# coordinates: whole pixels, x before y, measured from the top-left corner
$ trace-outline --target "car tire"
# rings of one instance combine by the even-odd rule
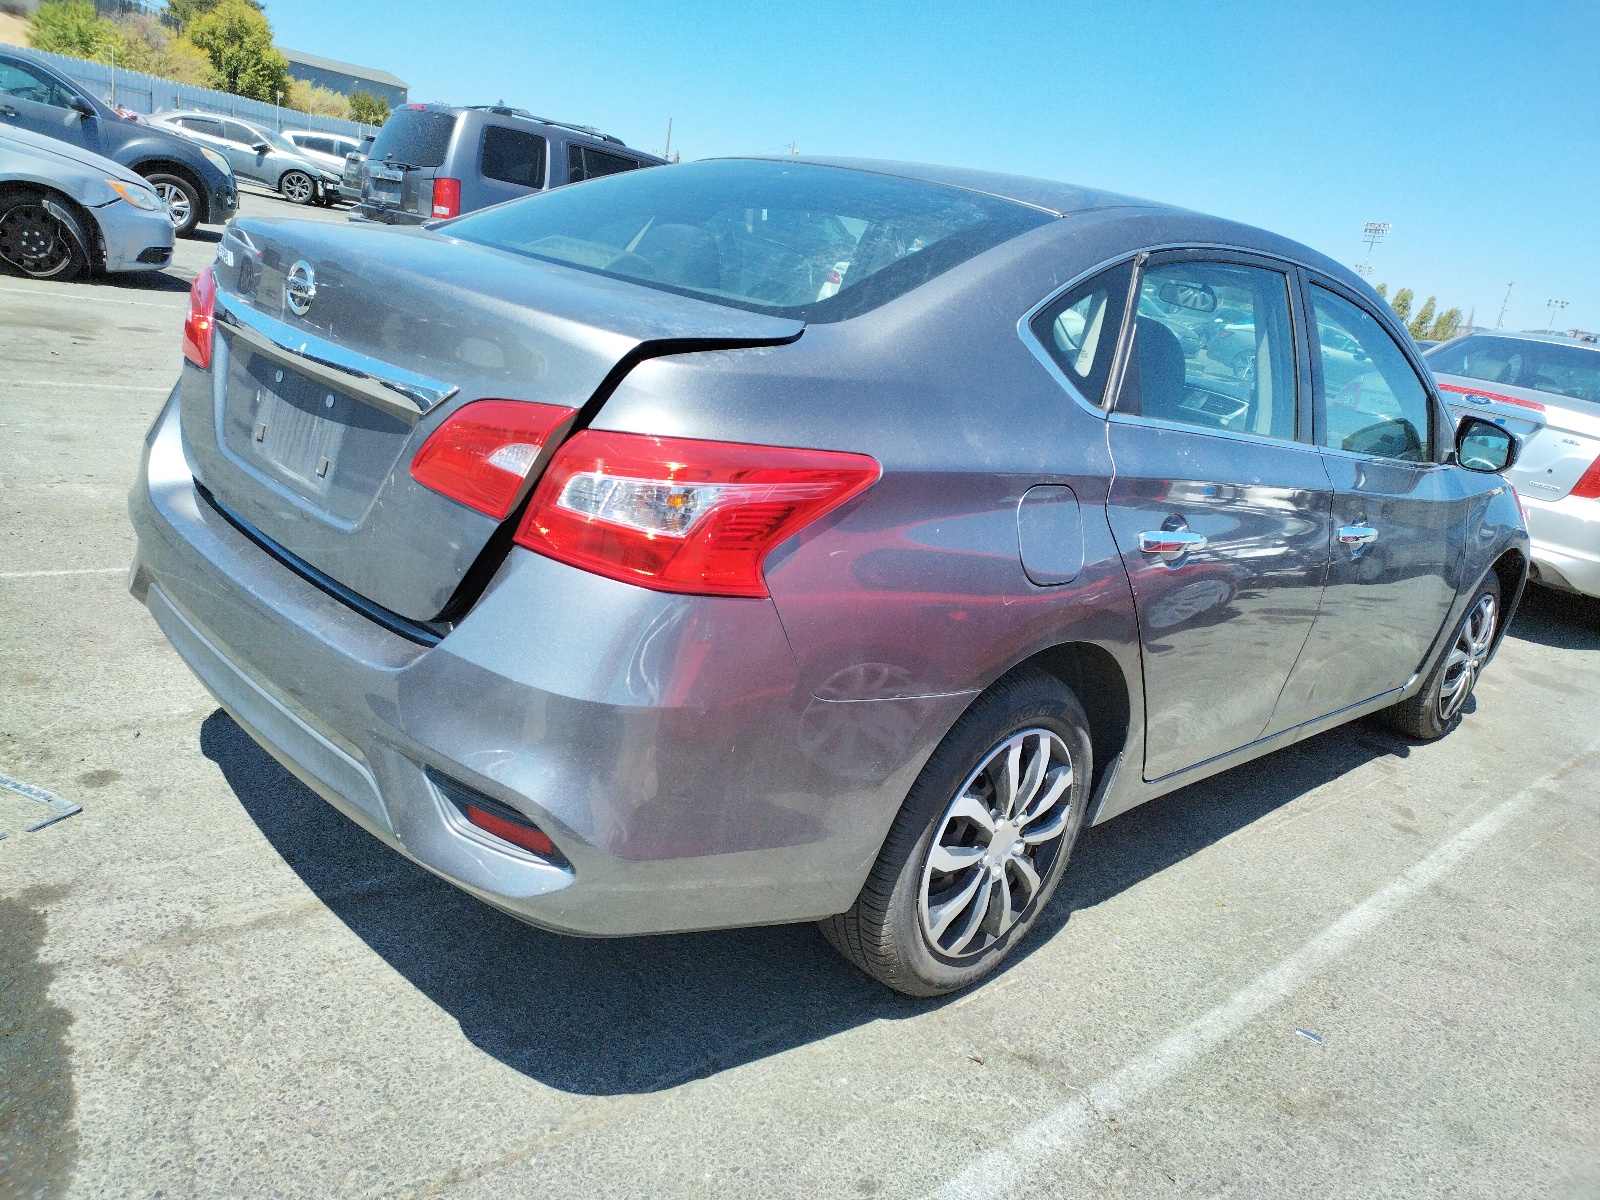
[[[0,196],[0,263],[29,278],[58,281],[74,280],[87,273],[91,265],[83,229],[66,212],[60,201],[47,202],[47,197],[41,192],[19,191]]]
[[[187,178],[170,172],[157,171],[143,176],[146,180],[168,206],[176,237],[190,237],[199,224],[206,209],[204,199],[198,186]]]
[[[819,923],[825,938],[849,961],[890,988],[910,996],[933,997],[967,987],[992,972],[1035,923],[1059,882],[1083,823],[1093,766],[1088,724],[1077,698],[1051,674],[1030,667],[1006,679],[975,702],[944,738],[912,785],[858,898],[848,911]]]
[[[1460,723],[1465,705],[1493,648],[1500,615],[1500,588],[1497,576],[1492,571],[1483,579],[1452,633],[1446,648],[1417,695],[1380,712],[1379,717],[1394,729],[1417,740],[1430,741],[1442,737]]]
[[[279,182],[279,191],[289,202],[298,205],[309,205],[316,197],[316,185],[314,180],[303,171],[292,170],[284,173]]]

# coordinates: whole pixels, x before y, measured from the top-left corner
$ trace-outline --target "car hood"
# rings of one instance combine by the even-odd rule
[[[63,141],[14,127],[0,127],[0,146],[32,154],[40,158],[62,160],[121,181],[145,185],[141,177],[116,162]]]

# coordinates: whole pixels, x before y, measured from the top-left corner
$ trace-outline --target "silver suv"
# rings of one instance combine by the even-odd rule
[[[504,107],[454,107],[413,103],[393,112],[381,130],[361,167],[359,204],[352,218],[404,225],[451,217],[564,184],[666,163],[664,159],[626,147],[620,140],[587,127],[535,117],[523,110]]]
[[[277,132],[254,123],[202,111],[174,111],[153,115],[146,120],[216,151],[228,159],[236,177],[270,188],[294,204],[329,204],[338,198],[339,172],[317,162]]]

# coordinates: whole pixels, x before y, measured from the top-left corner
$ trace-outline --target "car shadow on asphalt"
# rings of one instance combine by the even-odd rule
[[[1523,593],[1507,636],[1557,649],[1600,650],[1600,600],[1530,584]]]
[[[946,1001],[912,1000],[889,992],[840,959],[810,924],[637,938],[585,939],[553,934],[524,925],[438,879],[370,836],[290,775],[219,708],[201,725],[201,745],[272,846],[329,909],[395,970],[459,1023],[465,1037],[491,1057],[550,1087],[578,1094],[609,1095],[659,1091],[878,1020],[896,1020],[932,1010]],[[1067,881],[1006,969],[1013,969],[1064,925],[1072,911],[1103,902],[1373,758],[1410,752],[1405,739],[1360,722],[1159,799],[1084,834]]]
[[[167,270],[137,273],[123,272],[103,276],[95,282],[121,291],[170,292],[189,292],[192,280],[171,272],[170,266]]]

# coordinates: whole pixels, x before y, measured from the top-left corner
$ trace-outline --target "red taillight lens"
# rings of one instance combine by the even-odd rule
[[[461,180],[451,178],[436,178],[433,183],[432,200],[432,216],[437,218],[442,217],[454,217],[460,213]]]
[[[462,807],[466,818],[473,824],[513,844],[546,857],[554,856],[555,850],[552,840],[540,830],[529,825],[515,823],[474,805],[468,804]]]
[[[214,326],[215,283],[212,269],[208,266],[198,274],[190,289],[188,310],[183,330],[183,354],[186,359],[202,369],[210,369]]]
[[[1582,498],[1600,498],[1600,457],[1597,457],[1585,471],[1571,490],[1571,495]]]
[[[411,473],[419,483],[500,521],[509,515],[540,452],[553,433],[575,414],[572,408],[519,401],[485,400],[468,404],[451,415],[421,446],[411,464]]]
[[[875,459],[858,454],[670,438],[586,430],[561,448],[540,482],[514,540],[529,549],[592,572],[662,591],[761,598],[768,594],[762,570],[766,555],[783,541],[874,483],[882,473]]]

